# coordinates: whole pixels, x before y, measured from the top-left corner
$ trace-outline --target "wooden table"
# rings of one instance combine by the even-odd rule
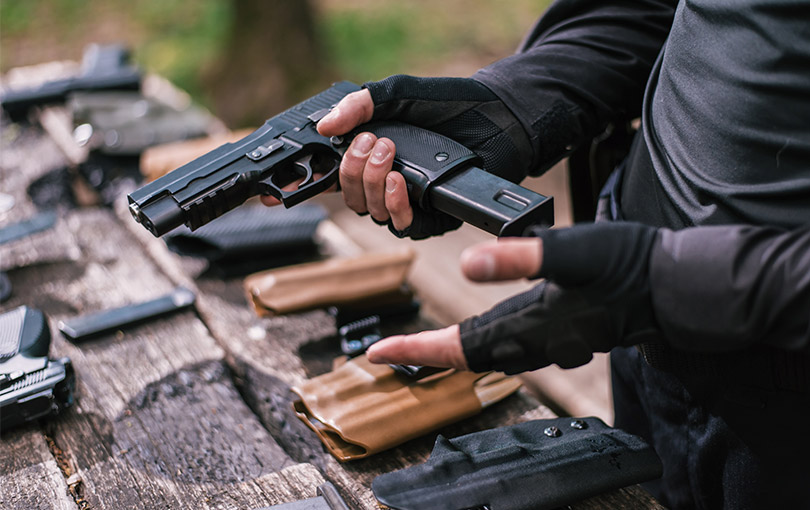
[[[338,353],[334,320],[323,310],[268,319],[256,317],[244,298],[241,279],[225,280],[194,278],[198,264],[174,254],[130,218],[122,201],[117,209],[95,208],[61,209],[55,228],[0,247],[0,268],[7,271],[14,288],[12,299],[0,305],[1,312],[24,304],[42,310],[49,317],[53,336],[51,356],[70,356],[79,379],[75,405],[57,419],[16,429],[3,436],[0,457],[0,507],[18,509],[107,509],[152,508],[252,509],[314,496],[316,487],[327,480],[334,483],[351,508],[369,509],[378,507],[369,487],[375,476],[426,460],[438,432],[448,437],[531,419],[555,416],[524,390],[472,418],[364,460],[339,464],[292,412],[290,387],[327,370],[329,360]],[[30,182],[67,162],[55,145],[38,127],[2,126],[0,189],[15,198],[15,206],[0,218],[0,227],[30,217],[37,211],[25,193]],[[181,284],[197,292],[197,303],[191,310],[78,345],[67,341],[55,328],[58,320],[156,297]],[[577,503],[570,508],[661,508],[640,487],[630,487]],[[344,255],[360,249],[327,222],[323,244],[325,252]]]

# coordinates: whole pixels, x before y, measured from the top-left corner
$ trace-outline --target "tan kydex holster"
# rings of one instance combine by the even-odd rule
[[[413,296],[406,284],[406,277],[414,257],[413,252],[409,250],[392,253],[365,254],[357,257],[331,259],[265,271],[248,276],[244,281],[245,290],[257,313],[262,316],[277,315],[333,306],[359,306],[365,303],[381,306],[410,301]]]
[[[475,373],[450,369],[416,380],[394,370],[386,364],[371,364],[363,354],[348,361],[331,372],[314,378],[293,389],[299,398],[292,403],[297,416],[315,432],[333,455],[342,461],[364,458],[478,413],[484,408],[510,395],[520,387],[520,381],[495,372]]]

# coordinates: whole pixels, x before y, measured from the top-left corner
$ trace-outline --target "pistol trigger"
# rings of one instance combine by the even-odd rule
[[[312,166],[312,161],[313,155],[309,154],[302,157],[295,161],[295,165],[303,169],[305,173],[304,178],[299,187],[307,185],[313,181],[314,172]]]

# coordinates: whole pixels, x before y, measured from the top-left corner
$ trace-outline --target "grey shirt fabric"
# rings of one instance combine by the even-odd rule
[[[810,223],[810,2],[767,0],[688,0],[680,3],[667,41],[651,74],[644,104],[642,132],[650,152],[655,184],[663,189],[667,198],[660,206],[675,210],[685,226],[739,223],[762,224],[793,228]]]
[[[653,306],[658,323],[672,346],[685,351],[698,352],[719,352],[746,348],[759,344],[795,351],[803,350],[810,355],[810,227],[786,231],[778,228],[746,226],[708,226],[674,231],[662,228],[650,254],[650,283]]]
[[[549,160],[536,169],[540,172],[612,121],[632,118],[641,110],[641,131],[625,172],[621,206],[626,219],[675,230],[693,226],[722,225],[730,226],[665,233],[652,253],[651,284],[656,316],[673,347],[705,352],[747,348],[753,341],[796,350],[810,344],[810,248],[806,226],[810,224],[810,1],[761,0],[605,1],[568,0],[555,2],[528,37],[521,51],[478,72],[474,77],[492,89],[514,111]]]

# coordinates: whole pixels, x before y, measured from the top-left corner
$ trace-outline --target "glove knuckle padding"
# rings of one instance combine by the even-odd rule
[[[600,306],[593,307],[577,292],[565,291],[552,283],[545,281],[530,291],[508,300],[494,313],[472,318],[461,323],[461,339],[467,361],[473,371],[492,370],[514,373],[541,368],[553,363],[567,369],[590,362],[593,352],[604,352],[617,344],[607,309]],[[534,302],[527,301],[532,297],[538,297]]]

